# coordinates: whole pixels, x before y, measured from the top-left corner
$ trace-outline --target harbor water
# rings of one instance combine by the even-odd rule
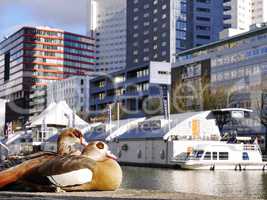
[[[202,170],[195,171],[189,170],[165,169],[153,168],[135,167],[123,166],[124,179],[122,184],[122,188],[129,189],[142,189],[157,190],[169,192],[182,192],[229,197],[259,199],[267,199],[267,171],[236,171],[218,170],[216,171]]]

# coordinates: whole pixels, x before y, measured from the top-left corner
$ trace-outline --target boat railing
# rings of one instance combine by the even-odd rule
[[[258,145],[254,144],[244,144],[243,149],[244,150],[252,150],[253,151],[254,150],[255,151],[259,149]]]
[[[267,162],[267,155],[262,155],[262,160],[263,162]]]

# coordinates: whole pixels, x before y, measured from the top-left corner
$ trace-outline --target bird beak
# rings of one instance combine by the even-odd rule
[[[81,138],[81,145],[85,146],[85,148],[88,144],[84,138]]]
[[[117,157],[109,151],[107,151],[107,155],[105,155],[109,158],[114,159],[112,160],[117,160]]]

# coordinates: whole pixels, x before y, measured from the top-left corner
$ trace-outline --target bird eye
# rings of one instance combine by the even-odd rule
[[[101,142],[99,142],[96,144],[97,148],[102,149],[104,149],[104,144]]]

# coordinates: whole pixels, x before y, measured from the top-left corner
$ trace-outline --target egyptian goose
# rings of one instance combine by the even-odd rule
[[[1,188],[7,185],[15,182],[22,179],[27,175],[30,174],[44,163],[60,155],[64,156],[65,155],[76,155],[81,153],[73,148],[75,144],[79,144],[86,145],[86,143],[81,132],[76,129],[70,128],[64,130],[60,134],[57,141],[57,153],[49,152],[40,152],[30,155],[24,157],[18,161],[22,164],[19,164],[13,167],[11,167],[5,170],[0,172],[0,188]]]
[[[99,190],[103,191],[112,190],[116,190],[120,186],[122,179],[122,171],[119,165],[116,160],[116,156],[113,155],[109,150],[107,145],[103,142],[98,141],[90,143],[83,151],[81,156],[77,156],[73,155],[61,156],[56,157],[52,159],[40,166],[36,173],[31,175],[33,181],[34,179],[36,185],[42,176],[48,179],[50,184],[56,186],[58,191],[84,191]]]

